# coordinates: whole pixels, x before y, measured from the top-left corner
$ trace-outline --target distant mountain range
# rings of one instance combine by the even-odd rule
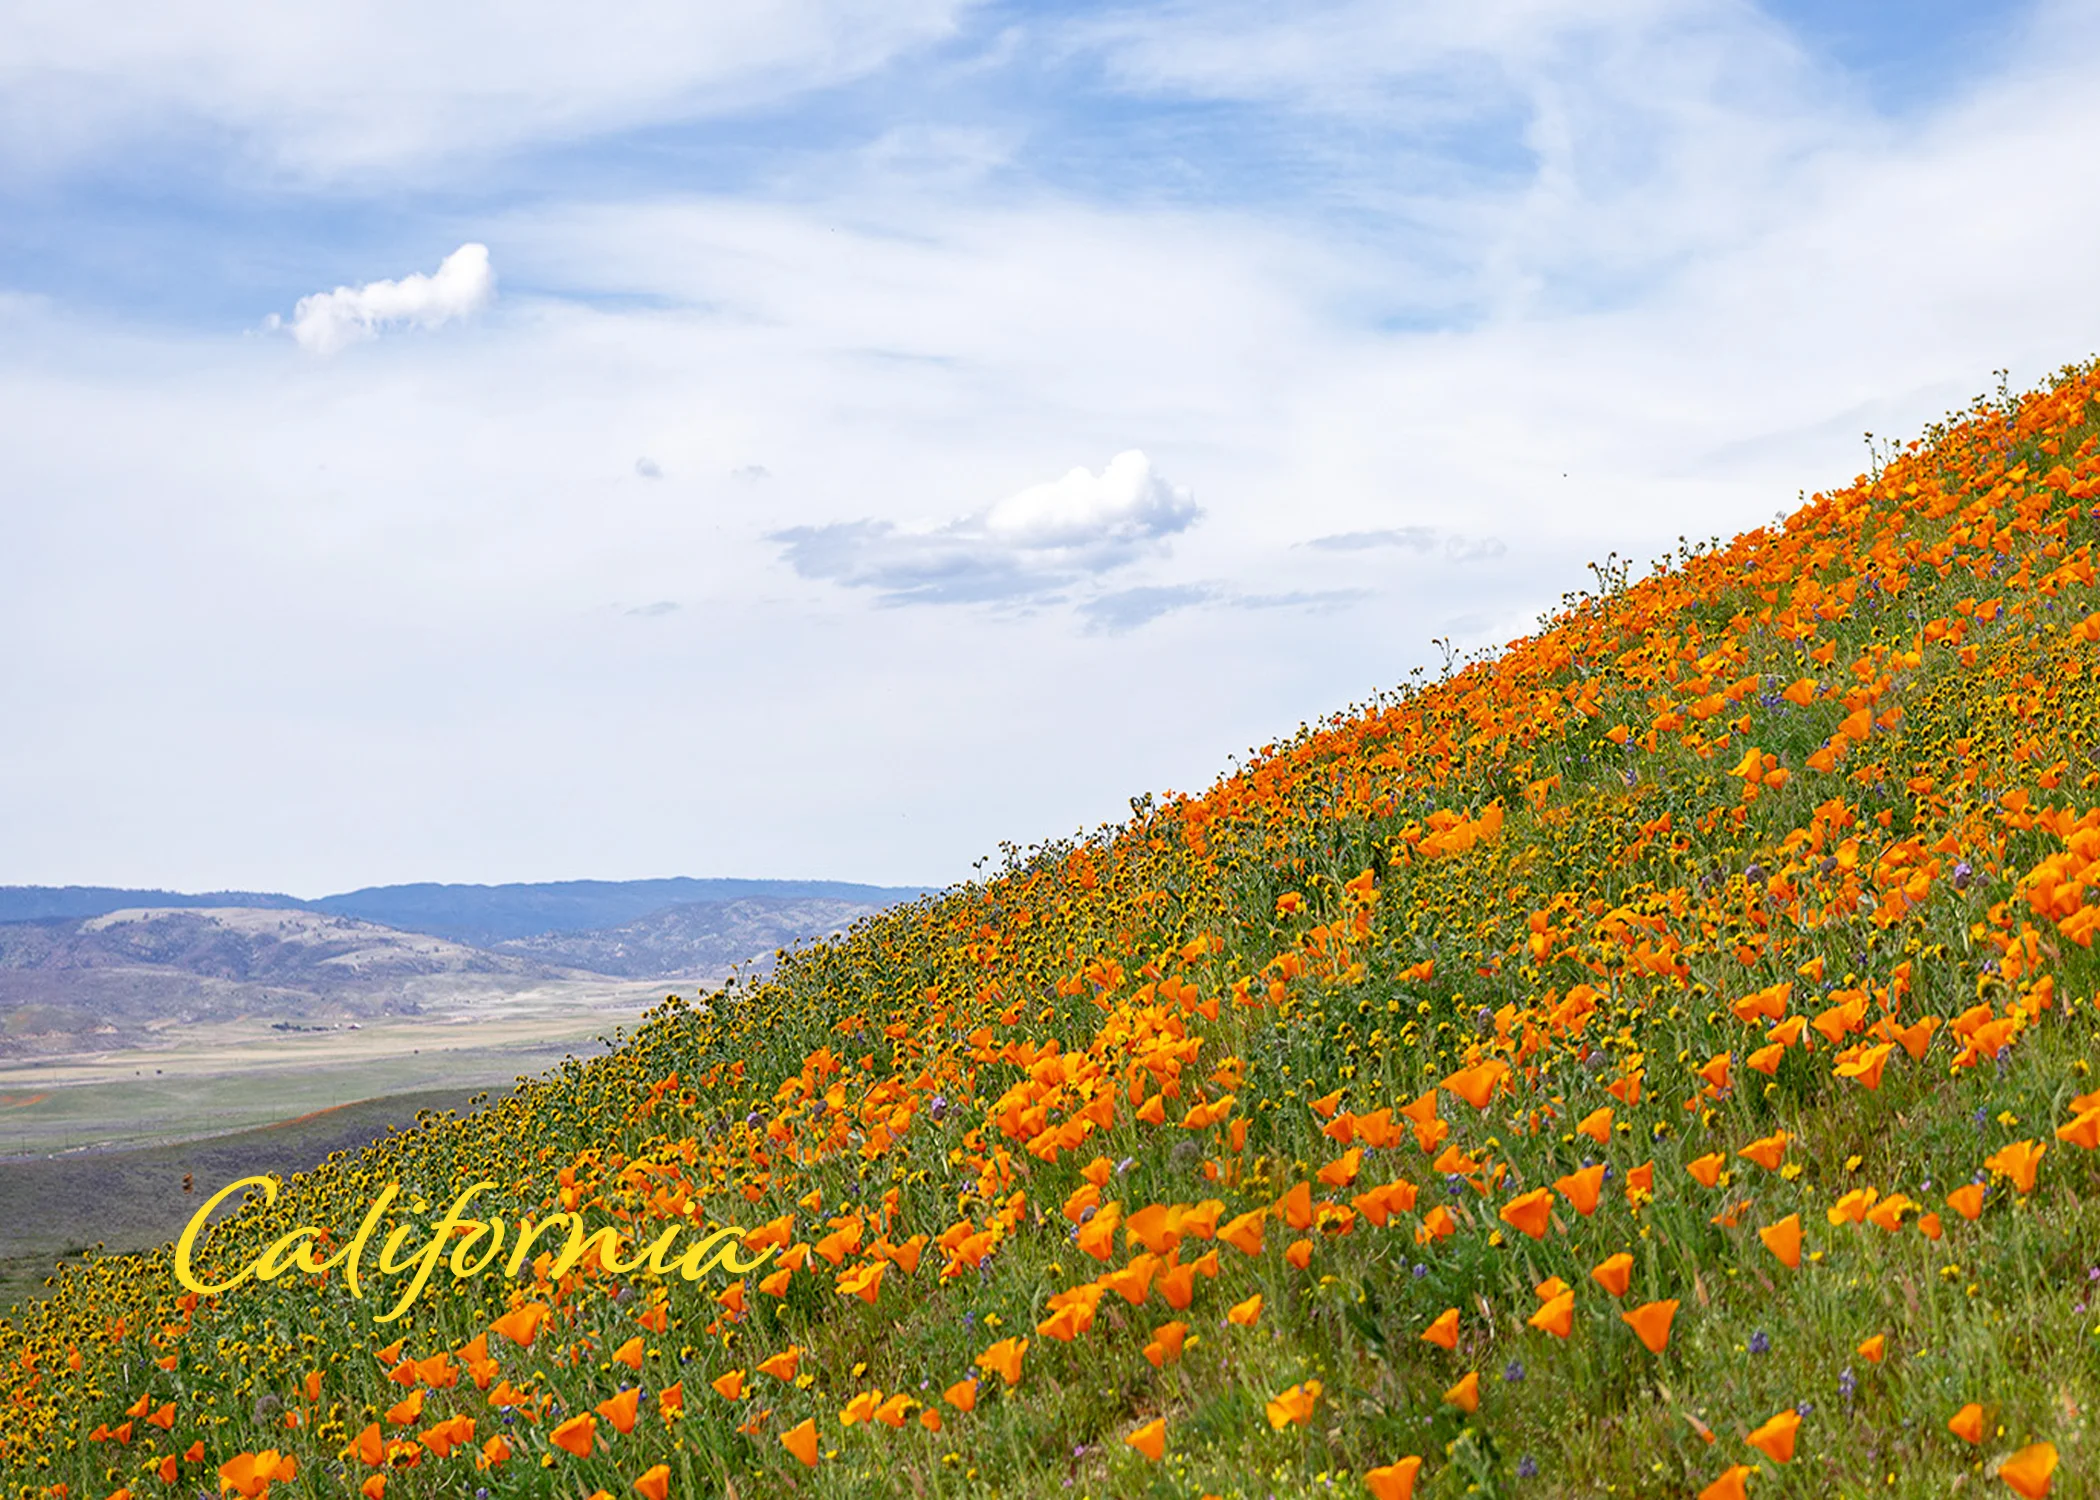
[[[834,881],[675,877],[626,881],[587,880],[489,885],[424,883],[370,887],[311,900],[272,892],[224,891],[194,894],[152,889],[75,886],[0,886],[0,923],[59,918],[89,918],[127,909],[216,908],[266,908],[330,913],[476,945],[617,927],[673,907],[750,900],[821,900],[877,908],[926,894],[930,888],[877,886]]]
[[[764,967],[778,949],[827,935],[921,890],[818,881],[664,879],[480,886],[425,884],[379,887],[313,900],[256,892],[183,893],[99,887],[0,887],[0,1057],[104,1050],[129,1044],[171,1025],[245,1017],[267,1020],[281,1030],[334,1029],[385,1016],[414,1016],[445,1009],[473,996],[494,997],[610,977],[686,986],[712,983],[737,966]]]

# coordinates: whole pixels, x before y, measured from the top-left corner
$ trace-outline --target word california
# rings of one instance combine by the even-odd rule
[[[410,1277],[389,1312],[375,1321],[386,1324],[401,1316],[422,1293],[450,1244],[449,1268],[456,1282],[484,1274],[503,1256],[503,1275],[516,1279],[530,1266],[537,1277],[556,1280],[581,1263],[592,1263],[612,1275],[640,1271],[694,1281],[718,1266],[734,1277],[761,1266],[786,1238],[735,1226],[720,1227],[680,1249],[679,1238],[698,1227],[675,1223],[630,1256],[622,1254],[627,1238],[610,1225],[590,1231],[580,1213],[558,1211],[541,1220],[520,1219],[505,1258],[506,1225],[502,1217],[468,1218],[467,1209],[476,1196],[500,1185],[483,1180],[460,1191],[424,1241],[410,1246],[416,1225],[397,1223],[381,1243],[375,1266],[383,1276]],[[322,1259],[333,1234],[316,1226],[299,1226],[275,1241],[228,1280],[206,1284],[194,1268],[196,1242],[212,1213],[236,1192],[259,1186],[266,1205],[274,1205],[279,1187],[272,1177],[252,1176],[233,1181],[201,1205],[175,1244],[175,1277],[187,1291],[206,1296],[227,1292],[249,1280],[268,1282],[291,1272],[324,1277],[339,1268],[353,1297],[363,1299],[362,1269],[365,1251],[400,1191],[398,1183],[387,1183],[372,1202],[354,1236]]]

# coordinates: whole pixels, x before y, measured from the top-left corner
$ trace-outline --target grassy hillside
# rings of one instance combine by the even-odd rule
[[[664,1007],[616,1051],[302,1177],[217,1231],[205,1264],[231,1268],[298,1223],[350,1233],[379,1184],[399,1179],[413,1224],[483,1176],[506,1218],[576,1207],[649,1240],[666,1223],[742,1224],[769,1259],[739,1280],[599,1272],[441,1283],[400,1323],[376,1323],[388,1300],[297,1274],[186,1305],[161,1254],[80,1266],[0,1332],[0,1466],[29,1493],[237,1493],[592,1496],[1898,1495],[2100,1493],[2100,1168],[2091,877],[2100,847],[2093,541],[2100,530],[2100,375],[2084,367],[2025,400],[1985,402],[1789,520],[1568,603],[1539,633],[1447,678],[1323,720],[1196,797],[1171,796],[1099,838],[1016,853],[1003,874],[867,921],[756,985]]]

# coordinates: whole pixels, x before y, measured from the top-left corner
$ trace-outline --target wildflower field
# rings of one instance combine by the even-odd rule
[[[22,1496],[1166,1496],[2100,1495],[2100,1081],[2094,1078],[2100,879],[2099,369],[2086,365],[2032,395],[1981,400],[1777,526],[1684,552],[1636,582],[1608,567],[1527,640],[1299,730],[1197,796],[1168,795],[1093,838],[1010,851],[1003,870],[789,955],[767,981],[665,1003],[615,1049],[288,1181],[211,1231],[197,1266],[216,1285],[299,1225],[340,1246],[387,1183],[412,1247],[464,1187],[511,1228],[573,1212],[627,1236],[563,1265],[542,1249],[514,1276],[452,1274],[502,1249],[470,1229],[409,1311],[386,1322],[400,1278],[298,1270],[201,1297],[177,1285],[171,1252],[90,1260],[0,1322],[0,1468]],[[725,1269],[641,1254],[664,1231],[734,1227]]]

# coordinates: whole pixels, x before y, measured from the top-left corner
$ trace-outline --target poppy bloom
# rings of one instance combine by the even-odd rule
[[[745,1371],[741,1369],[733,1369],[709,1382],[711,1387],[726,1400],[735,1401],[742,1399],[745,1387]]]
[[[1459,1309],[1451,1306],[1438,1315],[1419,1337],[1423,1340],[1439,1346],[1447,1350],[1454,1350],[1458,1339]]]
[[[1179,1361],[1188,1329],[1186,1322],[1176,1320],[1161,1325],[1154,1330],[1152,1338],[1142,1351],[1147,1360],[1157,1368],[1163,1368],[1164,1364]]]
[[[1779,1131],[1769,1136],[1753,1141],[1739,1150],[1738,1156],[1768,1170],[1775,1170],[1779,1167],[1790,1139],[1786,1131]]]
[[[580,1413],[557,1426],[550,1435],[550,1442],[578,1458],[588,1457],[594,1449],[596,1434],[596,1420],[590,1413]]]
[[[1855,1352],[1870,1363],[1880,1363],[1884,1357],[1886,1342],[1886,1335],[1877,1333],[1856,1346]]]
[[[780,1440],[789,1452],[806,1467],[814,1467],[818,1459],[818,1437],[814,1418],[806,1418],[802,1423],[782,1434]]]
[[[635,1480],[633,1489],[646,1500],[668,1500],[670,1471],[667,1464],[658,1463],[646,1471]]]
[[[1865,1048],[1856,1056],[1837,1064],[1834,1070],[1836,1076],[1853,1079],[1871,1091],[1878,1089],[1886,1063],[1893,1049],[1892,1044],[1883,1043]]]
[[[603,1416],[622,1436],[631,1433],[637,1418],[640,1393],[639,1388],[630,1388],[597,1404],[594,1409],[598,1415]]]
[[[1264,1304],[1262,1293],[1255,1293],[1247,1299],[1231,1307],[1226,1314],[1228,1322],[1240,1326],[1252,1327],[1259,1318]]]
[[[1263,1241],[1263,1227],[1267,1210],[1257,1209],[1236,1217],[1218,1231],[1218,1238],[1249,1256],[1260,1254]]]
[[[943,1399],[951,1406],[959,1411],[967,1413],[974,1409],[977,1386],[977,1381],[973,1376],[952,1384],[943,1393]]]
[[[1630,1278],[1634,1263],[1630,1253],[1618,1251],[1590,1271],[1591,1278],[1614,1298],[1623,1297],[1630,1284]]]
[[[1323,1388],[1321,1382],[1314,1380],[1295,1385],[1265,1403],[1265,1411],[1272,1428],[1279,1431],[1289,1425],[1305,1425],[1309,1420]]]
[[[2039,1442],[2022,1448],[2004,1460],[1998,1471],[2000,1479],[2025,1500],[2043,1500],[2050,1492],[2052,1477],[2058,1462],[2057,1450],[2051,1443]]]
[[[1490,1060],[1456,1072],[1443,1080],[1442,1087],[1456,1094],[1478,1110],[1484,1110],[1491,1101],[1497,1087],[1510,1073],[1509,1065],[1499,1060]]]
[[[1759,1230],[1759,1236],[1765,1247],[1790,1269],[1798,1269],[1801,1261],[1802,1231],[1798,1214],[1790,1214],[1783,1219]]]
[[[2025,1196],[2033,1192],[2039,1163],[2047,1147],[2030,1139],[2009,1144],[1985,1159],[1984,1165],[1988,1170],[2010,1178],[2018,1194]]]
[[[1165,1423],[1163,1418],[1156,1418],[1131,1432],[1125,1439],[1126,1444],[1135,1449],[1149,1461],[1156,1463],[1163,1457],[1165,1436]]]
[[[2092,1108],[2085,1111],[2066,1124],[2057,1128],[2054,1138],[2087,1150],[2100,1149],[2100,1108]]]
[[[1545,1302],[1527,1321],[1530,1326],[1552,1334],[1562,1339],[1569,1337],[1572,1327],[1574,1296],[1573,1291],[1562,1291]]]
[[[1972,1402],[1964,1405],[1948,1422],[1948,1430],[1961,1439],[1973,1445],[1980,1445],[1983,1440],[1985,1425],[1985,1412],[1980,1404]]]
[[[240,1453],[219,1467],[222,1493],[230,1492],[242,1496],[244,1500],[258,1500],[268,1494],[270,1484],[275,1481],[290,1482],[296,1478],[297,1464],[291,1455],[281,1455],[276,1449],[267,1449],[257,1453]]]
[[[1021,1374],[1021,1364],[1028,1345],[1028,1340],[1009,1337],[1000,1340],[978,1357],[977,1364],[979,1368],[998,1373],[1009,1387],[1017,1385]]]
[[[1601,1163],[1560,1178],[1553,1185],[1584,1218],[1592,1215],[1597,1207],[1605,1170]]]
[[[545,1303],[531,1302],[515,1308],[494,1321],[491,1328],[519,1346],[527,1348],[531,1345],[550,1310]]]
[[[1970,1183],[1956,1189],[1946,1197],[1946,1204],[1960,1214],[1964,1219],[1972,1221],[1978,1218],[1982,1210],[1985,1194],[1983,1186],[1977,1183]]]
[[[1746,1500],[1746,1481],[1754,1471],[1748,1465],[1734,1464],[1699,1492],[1698,1500]]]
[[[1476,1412],[1479,1405],[1479,1376],[1477,1371],[1472,1371],[1443,1393],[1442,1400],[1468,1413]]]
[[[1621,1314],[1622,1319],[1651,1353],[1662,1353],[1669,1343],[1672,1324],[1680,1303],[1675,1299],[1648,1302]]]
[[[1539,1188],[1519,1196],[1504,1205],[1497,1216],[1532,1239],[1542,1239],[1550,1226],[1552,1198],[1547,1189]]]
[[[1802,1418],[1794,1408],[1785,1408],[1745,1436],[1745,1441],[1776,1462],[1787,1463],[1793,1460],[1797,1430]]]
[[[1415,1481],[1423,1463],[1421,1457],[1410,1455],[1394,1463],[1367,1471],[1362,1478],[1373,1500],[1413,1500]]]
[[[1694,1159],[1686,1163],[1687,1170],[1702,1187],[1711,1188],[1716,1184],[1726,1159],[1716,1151]]]
[[[770,1356],[755,1367],[759,1372],[785,1382],[792,1382],[796,1375],[801,1351],[798,1346],[791,1346],[785,1350]]]

